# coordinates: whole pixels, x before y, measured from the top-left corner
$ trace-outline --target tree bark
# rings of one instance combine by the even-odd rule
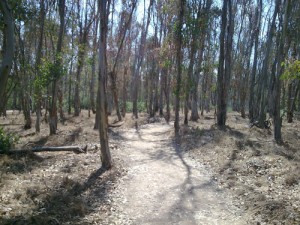
[[[228,90],[229,88],[231,73],[231,55],[233,38],[234,24],[233,12],[232,8],[232,4],[231,0],[223,1],[222,18],[221,26],[220,43],[220,50],[219,63],[217,81],[218,96],[217,109],[217,123],[219,127],[224,127],[226,123],[227,105]],[[228,20],[226,19],[228,14]],[[226,42],[226,47],[225,45]]]
[[[10,150],[7,152],[4,153],[7,154],[16,154],[33,153],[49,151],[52,152],[69,151],[73,151],[73,152],[78,154],[81,153],[86,153],[87,151],[87,146],[83,147],[84,148],[77,146],[69,146],[51,147],[46,146],[42,147],[35,147],[31,149],[14,149]],[[0,153],[1,155],[1,150]]]
[[[258,54],[259,36],[261,24],[262,6],[262,0],[258,0],[258,4],[256,8],[255,19],[254,23],[255,23],[254,40],[254,56],[251,74],[250,79],[249,101],[249,117],[250,123],[254,122],[254,121],[257,116],[256,110],[254,108],[254,103],[255,95],[254,91],[256,78],[256,74],[258,59]]]
[[[5,92],[9,75],[10,71],[11,71],[14,53],[15,44],[14,35],[14,21],[13,17],[12,10],[8,4],[7,0],[4,0],[0,1],[0,10],[3,16],[3,25],[4,23],[3,30],[3,42],[2,47],[3,55],[2,62],[0,66],[0,100],[1,98],[0,105],[0,114],[4,109],[4,102],[3,100],[5,96]]]
[[[80,89],[81,83],[80,85],[81,79],[81,75],[84,63],[84,59],[86,51],[86,49],[90,27],[93,23],[87,19],[87,8],[88,6],[86,2],[85,16],[84,21],[84,25],[82,25],[83,21],[79,21],[79,43],[77,61],[76,79],[75,86],[74,107],[74,116],[79,116],[81,109],[80,93]],[[80,14],[80,3],[78,0],[78,14]],[[78,20],[83,20],[83,18],[80,18],[80,15],[78,15]]]
[[[97,40],[98,30],[99,20],[97,17],[96,20],[94,22],[94,26],[93,43],[92,60],[92,66],[91,64],[92,69],[91,73],[90,90],[90,107],[92,111],[95,115],[96,111],[95,104],[95,84],[96,66],[96,57],[98,45]]]
[[[179,6],[178,4],[179,9],[178,14],[178,19],[176,28],[176,41],[175,39],[176,47],[176,65],[177,71],[176,80],[175,101],[175,123],[174,121],[175,135],[177,136],[179,135],[180,127],[179,122],[180,102],[181,87],[182,73],[182,60],[183,56],[182,51],[182,44],[183,40],[182,33],[183,21],[185,4],[185,0],[179,0]]]
[[[132,108],[133,116],[136,118],[138,118],[138,105],[137,107],[138,99],[138,93],[139,75],[140,71],[144,57],[144,55],[146,44],[146,39],[150,22],[151,16],[151,11],[154,0],[150,0],[149,6],[148,9],[148,14],[146,24],[146,26],[144,26],[142,31],[140,43],[139,47],[138,54],[136,54],[134,62],[134,69],[133,73],[132,82],[133,88],[132,92],[133,110]]]
[[[280,36],[279,50],[278,54],[277,69],[277,73],[275,78],[274,93],[275,93],[274,98],[274,115],[273,119],[274,127],[274,138],[277,144],[282,144],[282,139],[281,128],[282,124],[280,112],[280,103],[281,85],[281,81],[280,77],[283,72],[283,69],[281,64],[284,60],[285,54],[286,56],[287,49],[285,49],[286,35],[291,5],[291,0],[287,0],[284,6],[285,6],[283,22],[282,29]],[[280,0],[277,0],[276,3],[275,8],[280,8]]]
[[[42,0],[40,2],[40,16],[39,16],[41,24],[40,25],[40,31],[37,50],[36,54],[37,56],[35,67],[36,69],[36,76],[40,76],[41,74],[39,67],[41,63],[42,54],[42,50],[44,34],[44,25],[46,13],[45,10],[45,2],[46,1]],[[42,100],[42,94],[38,86],[34,91],[35,91],[36,107],[36,121],[35,125],[36,133],[39,133],[40,131],[41,112]]]
[[[268,83],[268,74],[270,62],[270,57],[271,51],[273,44],[273,38],[275,33],[276,23],[276,19],[279,9],[279,5],[275,3],[275,8],[273,14],[272,20],[269,31],[267,39],[266,47],[266,51],[261,74],[261,79],[259,83],[258,91],[258,95],[257,106],[255,106],[258,110],[258,121],[260,126],[263,127],[266,119],[267,99],[265,90]]]
[[[54,75],[53,73],[52,90],[52,95],[51,104],[49,112],[49,121],[50,135],[56,134],[58,117],[57,116],[57,102],[58,96],[59,82],[61,74],[60,75],[60,70],[62,66],[62,60],[61,56],[62,50],[62,45],[64,33],[65,13],[65,0],[59,0],[58,7],[59,5],[59,10],[60,24],[58,38],[56,53],[55,60],[55,65],[56,69]]]
[[[107,0],[102,0],[98,2],[99,6],[100,20],[100,29],[99,52],[99,68],[98,83],[98,87],[97,112],[99,121],[98,121],[101,149],[101,155],[102,167],[105,169],[110,169],[112,165],[111,156],[109,147],[108,142],[108,137],[107,130],[108,128],[106,102],[106,90],[107,68],[106,58],[107,44],[107,37],[109,5]]]

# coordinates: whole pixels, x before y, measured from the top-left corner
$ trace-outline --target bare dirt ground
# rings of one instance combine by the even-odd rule
[[[272,142],[272,131],[249,128],[247,119],[243,119],[236,113],[230,113],[228,117],[228,129],[218,130],[214,125],[213,115],[207,115],[195,123],[182,127],[181,139],[175,143],[172,124],[164,124],[163,119],[157,118],[156,123],[149,123],[148,116],[142,113],[138,120],[134,120],[127,114],[124,126],[110,129],[110,145],[115,167],[109,171],[104,173],[100,168],[99,133],[93,129],[94,117],[89,118],[84,110],[79,118],[69,116],[64,124],[59,124],[58,135],[48,136],[49,127],[44,121],[40,134],[34,134],[34,128],[26,131],[22,129],[22,115],[10,111],[6,119],[0,119],[0,125],[18,134],[20,138],[16,148],[31,148],[35,146],[88,145],[88,154],[75,154],[71,152],[46,152],[22,155],[0,155],[0,224],[300,224],[300,149],[300,124],[298,120],[292,124],[283,123],[283,137],[286,143],[281,147]],[[111,123],[115,118],[111,116]]]

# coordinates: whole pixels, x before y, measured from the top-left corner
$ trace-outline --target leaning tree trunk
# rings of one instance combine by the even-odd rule
[[[14,46],[15,48],[14,41],[14,21],[13,17],[12,10],[9,6],[7,0],[3,0],[1,1],[0,2],[0,11],[2,15],[2,28],[3,35],[2,38],[3,42],[2,45],[2,62],[0,66],[0,100],[1,98],[0,105],[0,113],[4,110],[5,104],[4,106],[5,101],[3,101],[3,100],[5,96],[6,87],[10,71],[12,67],[13,58],[14,54]]]

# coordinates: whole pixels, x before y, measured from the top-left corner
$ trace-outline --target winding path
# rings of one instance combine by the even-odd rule
[[[186,225],[200,224],[207,225],[228,224],[232,225],[236,224],[240,225],[247,224],[239,215],[240,212],[230,204],[230,198],[226,196],[226,193],[217,188],[207,170],[200,164],[190,158],[180,150],[180,147],[173,142],[171,135],[173,127],[169,125],[160,123],[158,124],[148,124],[135,129],[120,131],[119,134],[123,141],[124,145],[119,154],[127,164],[128,173],[123,177],[115,192],[119,194],[115,197],[115,201],[116,212],[126,219],[126,224],[149,225],[167,225],[171,224]]]

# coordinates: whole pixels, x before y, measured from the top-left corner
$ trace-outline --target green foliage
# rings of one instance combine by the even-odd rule
[[[281,74],[281,79],[285,80],[292,79],[300,79],[300,60],[294,60],[290,61],[284,62],[280,65],[284,67],[284,71],[282,75]]]
[[[54,63],[49,60],[45,58],[43,58],[40,66],[39,67],[39,75],[35,77],[34,84],[33,82],[35,93],[35,98],[37,98],[48,86],[54,79],[58,79],[66,74],[66,70],[62,65],[60,62],[62,62],[62,60],[61,56],[58,56],[56,62],[54,62]]]
[[[18,137],[15,135],[11,133],[5,132],[3,128],[0,127],[0,152],[6,152],[10,150],[18,140]]]
[[[138,101],[140,102],[137,103],[138,112],[146,112],[146,106],[145,102]],[[132,112],[133,108],[133,103],[131,102],[126,102],[126,112]],[[120,108],[122,108],[122,104],[124,103],[120,103]]]

